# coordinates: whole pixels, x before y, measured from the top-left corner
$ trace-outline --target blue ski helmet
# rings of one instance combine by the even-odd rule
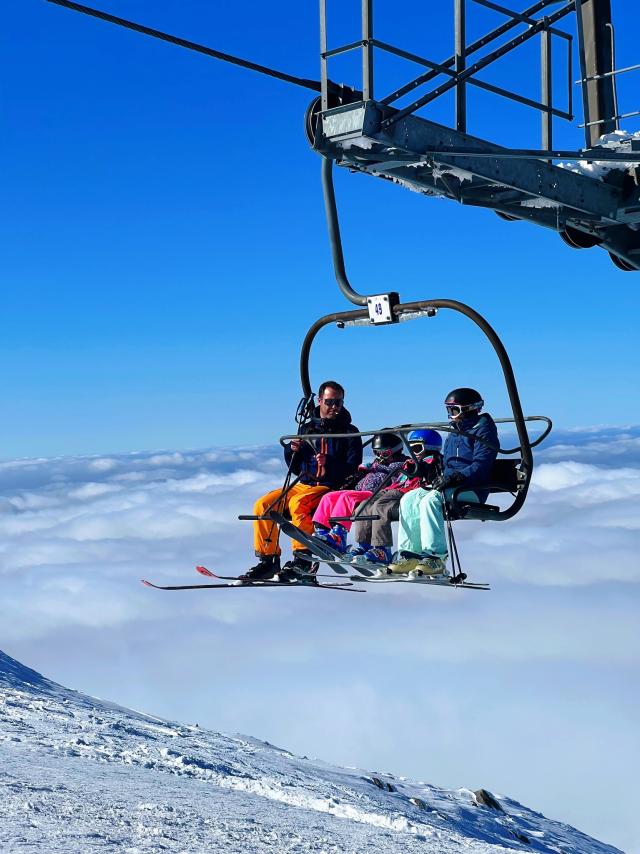
[[[419,443],[423,445],[423,451],[440,452],[442,448],[442,439],[439,433],[432,429],[418,429],[410,432],[407,437],[407,442],[410,444]]]

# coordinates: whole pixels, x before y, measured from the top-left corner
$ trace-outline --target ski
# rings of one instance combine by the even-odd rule
[[[237,581],[238,577],[219,575],[213,572],[207,568],[201,565],[197,565],[195,568],[197,572],[207,577],[216,578],[220,580],[231,581]]]
[[[424,576],[413,578],[401,574],[378,576],[375,571],[359,563],[343,561],[341,566],[357,571],[361,575],[350,575],[351,581],[372,582],[396,582],[419,583],[434,586],[457,587],[465,587],[470,589],[489,590],[491,586],[487,583],[467,582],[463,580],[455,581],[449,576]],[[304,557],[310,561],[314,560],[320,563],[329,562],[321,558]],[[382,568],[382,563],[377,566]]]
[[[237,589],[248,588],[273,587],[284,589],[296,588],[317,589],[326,589],[341,590],[347,592],[366,592],[363,590],[353,587],[351,582],[336,584],[309,584],[293,582],[294,583],[283,583],[272,581],[240,582],[217,583],[205,584],[171,585],[159,585],[142,578],[143,585],[156,589],[169,591],[184,590],[209,589],[220,589],[233,588]]]
[[[341,567],[345,568],[342,572],[347,572],[355,570],[365,577],[369,577],[375,575],[375,571],[362,564],[344,560],[345,555],[341,555],[342,559],[339,561],[322,558],[315,556],[309,556],[302,553],[301,557],[310,562],[326,563],[332,566],[336,563],[339,563]]]
[[[301,530],[290,521],[280,514],[272,510],[269,514],[270,518],[277,523],[281,531],[291,538],[305,545],[305,547],[324,562],[328,563],[337,573],[345,574],[349,571],[343,567],[341,561],[343,555],[330,547],[324,543],[320,543],[312,537]]]
[[[216,573],[201,565],[195,567],[197,572],[207,577],[219,579],[220,580],[233,581],[242,580],[237,576],[224,576]],[[314,577],[329,578],[335,579],[335,573],[330,573],[324,574],[316,573]],[[312,557],[310,560],[314,560]]]
[[[435,587],[446,587],[452,589],[465,588],[463,589],[486,590],[490,590],[489,583],[479,583],[463,581],[456,581],[450,576],[423,576],[412,578],[405,575],[400,575],[391,575],[371,577],[350,576],[351,580],[366,583],[405,583]]]

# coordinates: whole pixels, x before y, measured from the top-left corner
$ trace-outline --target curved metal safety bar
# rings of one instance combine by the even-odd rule
[[[460,313],[475,323],[489,340],[500,362],[508,394],[513,416],[513,422],[515,426],[519,444],[517,448],[508,450],[508,453],[521,453],[520,469],[524,473],[524,478],[513,503],[510,507],[500,511],[491,518],[498,520],[505,520],[513,517],[523,505],[527,494],[533,469],[532,445],[528,434],[513,370],[507,353],[499,337],[490,325],[481,315],[465,304],[454,300],[442,299],[404,303],[393,306],[392,311],[399,320],[404,313],[419,317],[434,317],[439,309],[447,309]],[[316,336],[321,329],[333,322],[342,328],[351,322],[365,321],[369,316],[367,310],[359,309],[326,315],[315,322],[309,330],[303,342],[300,359],[300,370],[303,393],[308,397],[311,393],[311,386],[309,374],[309,358],[311,347]],[[544,419],[547,423],[547,430],[534,443],[539,444],[548,434],[552,427],[550,420],[542,416],[530,416],[531,420]]]
[[[283,448],[288,442],[296,440],[307,440],[311,442],[319,438],[334,438],[371,437],[382,434],[390,434],[406,436],[410,432],[420,429],[432,429],[440,432],[457,433],[471,436],[478,441],[496,449],[500,454],[509,455],[521,452],[521,447],[506,449],[485,441],[482,437],[478,437],[464,431],[460,431],[453,427],[447,422],[419,422],[421,423],[404,424],[392,427],[381,428],[345,433],[335,433],[289,434],[279,437],[279,442]],[[552,421],[546,416],[524,416],[524,422],[544,421],[547,425],[542,434],[529,444],[532,449],[540,444],[550,434],[552,427]],[[515,423],[515,418],[493,418],[495,424]],[[366,441],[365,446],[370,443]]]

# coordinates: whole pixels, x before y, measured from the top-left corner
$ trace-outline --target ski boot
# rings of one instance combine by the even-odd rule
[[[421,558],[415,570],[419,575],[432,576],[440,576],[449,574],[447,568],[445,560],[436,555],[430,554],[424,554]]]
[[[357,560],[357,563],[373,568],[372,563],[376,570],[376,575],[384,575],[388,574],[387,566],[392,559],[391,550],[387,547],[384,546],[380,547],[371,547],[362,557]]]
[[[406,551],[403,551],[396,554],[393,561],[388,568],[391,574],[404,574],[408,575],[412,578],[416,578],[426,576],[437,576],[448,575],[445,561],[438,556],[428,553],[419,554]]]
[[[363,558],[366,553],[372,548],[371,544],[363,543],[356,543],[348,546],[345,553],[346,557],[353,563],[360,563],[359,558]]]
[[[395,553],[393,557],[388,563],[387,570],[387,574],[398,574],[407,575],[413,572],[417,573],[420,562],[423,557],[421,554],[403,550]]]
[[[302,553],[311,555],[311,551],[306,550],[297,550],[293,552],[293,559],[285,563],[278,575],[278,580],[282,583],[297,583],[318,585],[316,575],[318,568],[318,564],[305,559],[301,555]]]
[[[280,572],[280,559],[278,555],[258,555],[259,560],[257,564],[248,570],[245,574],[238,576],[238,580],[248,583],[273,579],[276,574]]]
[[[313,534],[313,538],[318,540],[322,543],[326,543],[335,550],[341,553],[345,553],[347,546],[346,544],[348,531],[342,525],[336,524],[329,530],[316,528]]]

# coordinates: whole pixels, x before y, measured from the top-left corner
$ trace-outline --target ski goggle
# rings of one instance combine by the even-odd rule
[[[410,448],[416,456],[420,456],[427,452],[431,452],[431,459],[433,459],[433,454],[438,453],[438,449],[426,445],[422,442],[412,442],[408,444]]]
[[[344,398],[326,398],[320,402],[329,407],[334,407],[338,408],[342,407]]]
[[[481,401],[477,403],[464,406],[453,404],[445,404],[449,417],[457,417],[462,414],[475,411],[481,409],[483,404]]]
[[[381,459],[388,459],[392,457],[400,450],[402,446],[400,444],[397,448],[393,448],[373,449],[373,453],[376,458]]]

